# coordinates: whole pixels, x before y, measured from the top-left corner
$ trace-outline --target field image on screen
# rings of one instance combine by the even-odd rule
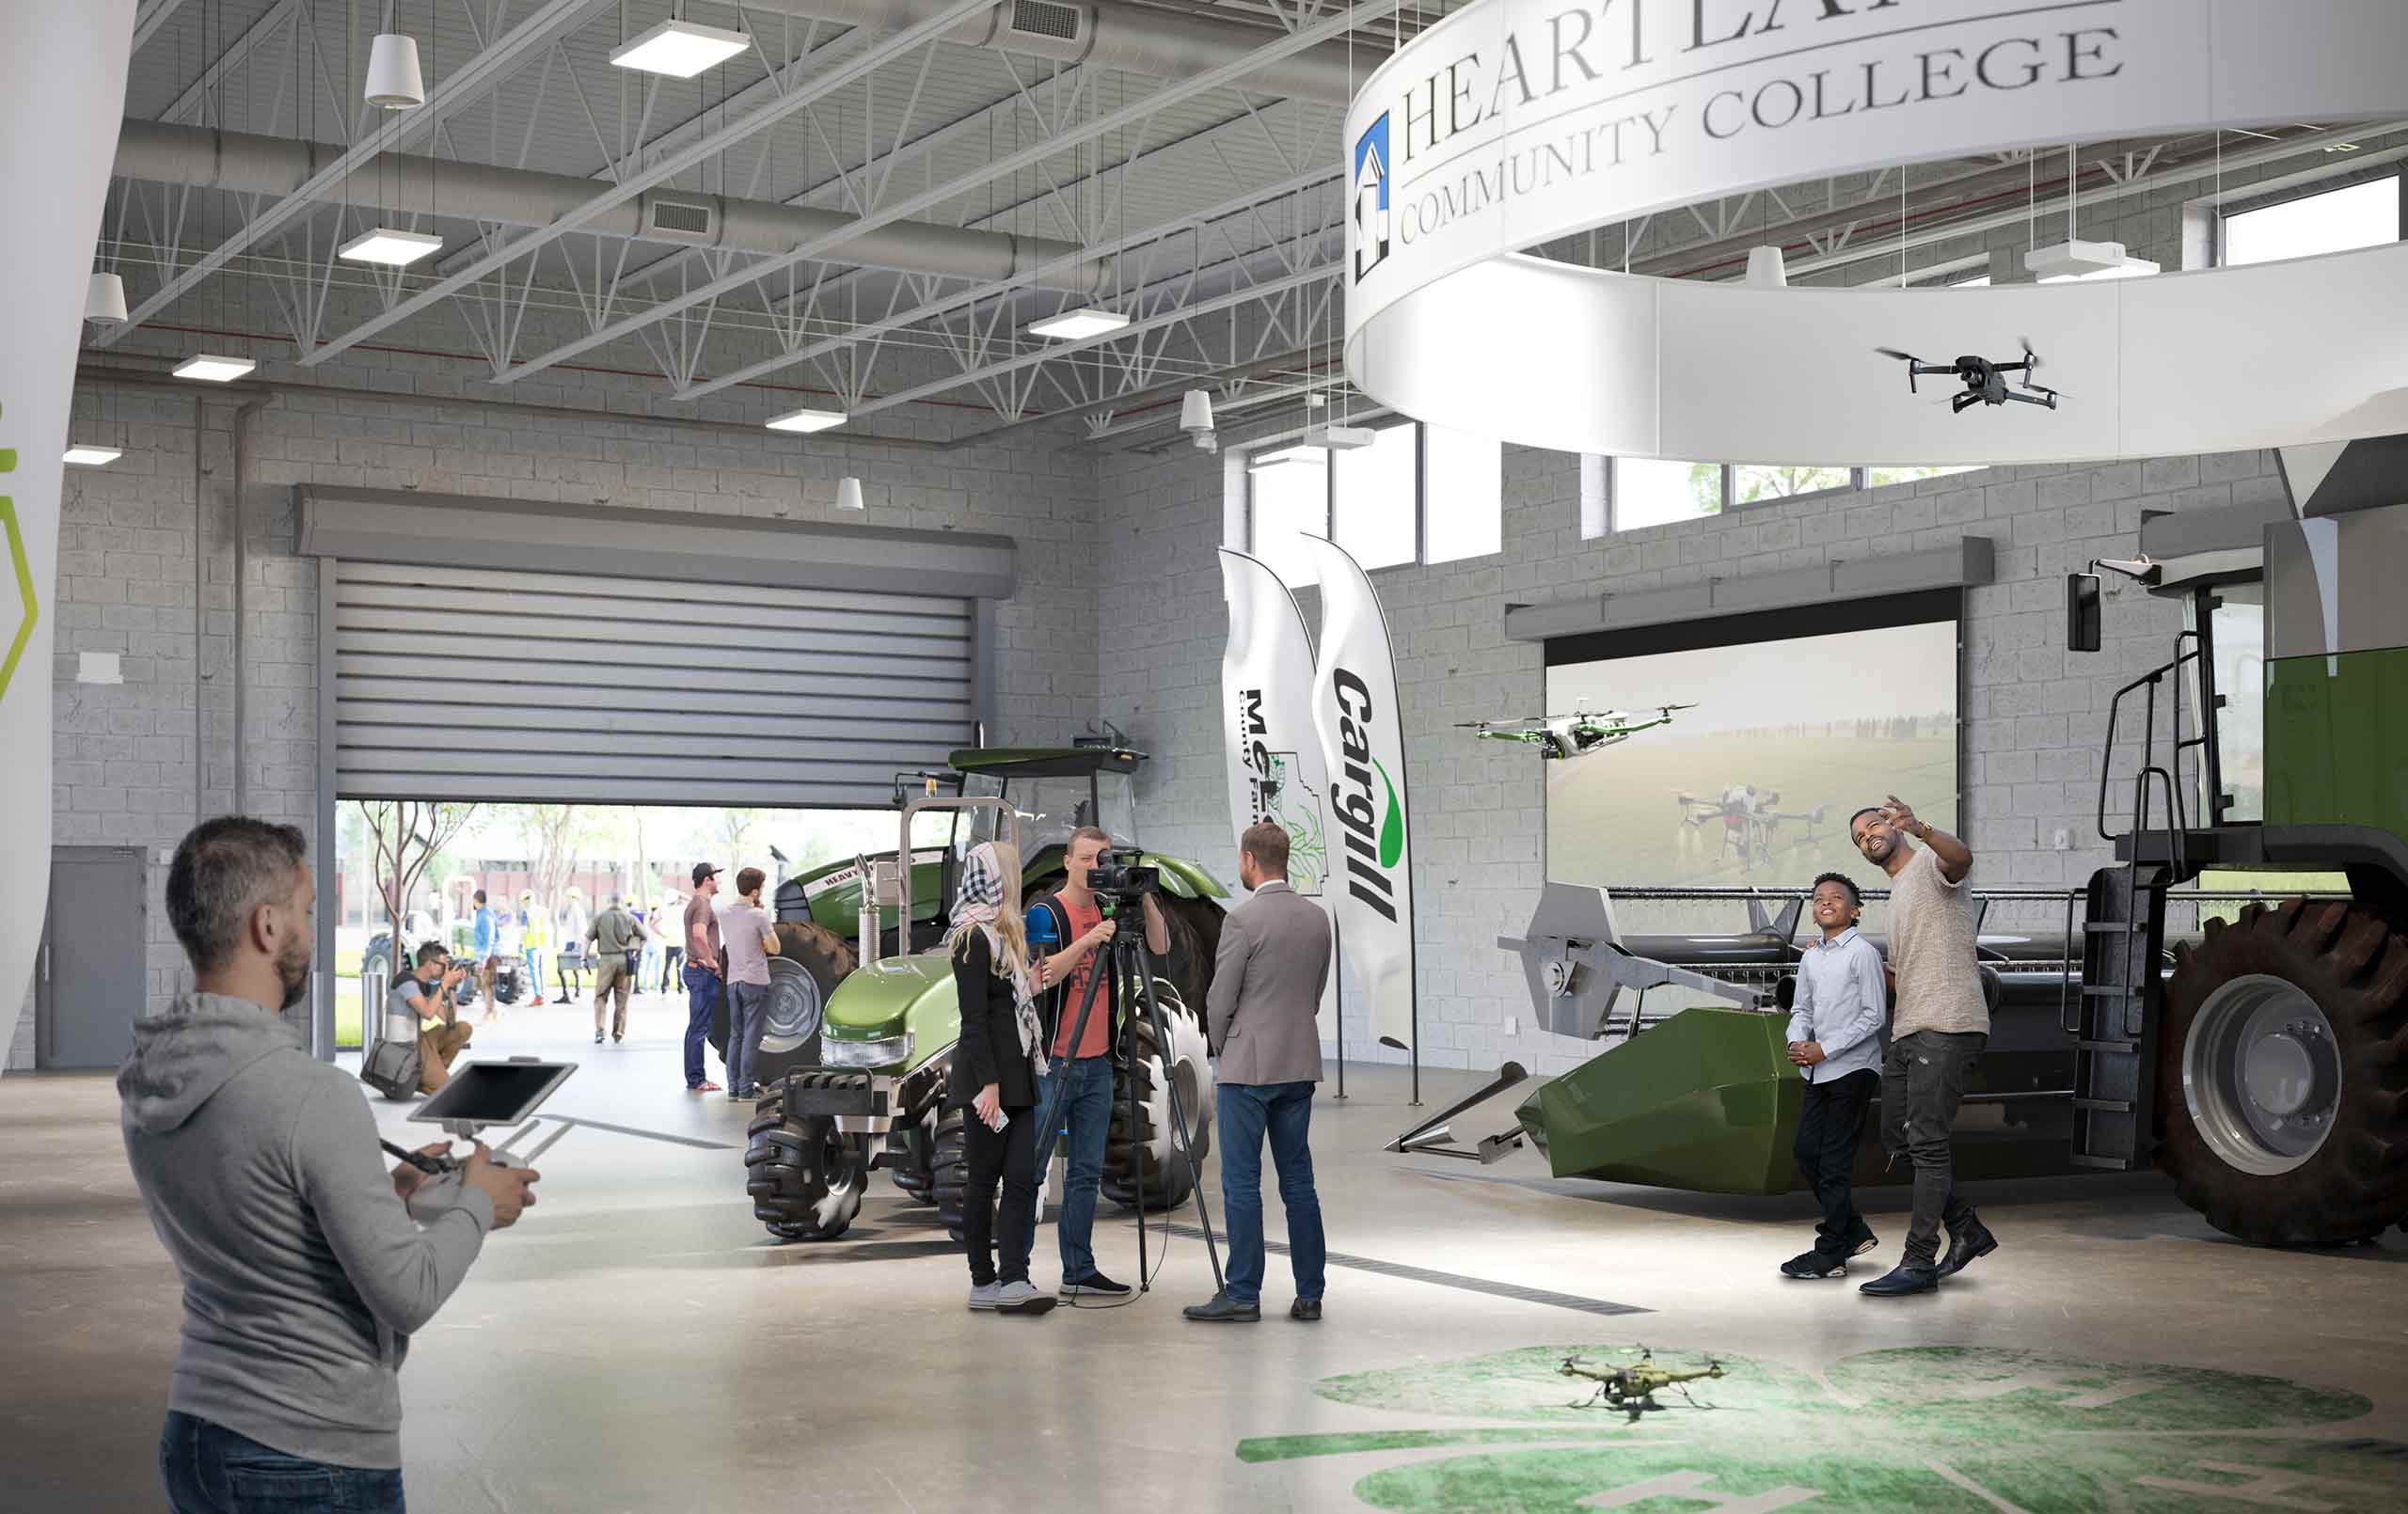
[[[1614,655],[1615,632],[1550,645],[1545,696],[1550,713],[1695,703],[1672,722],[1594,754],[1547,764],[1547,875],[1563,881],[1611,886],[1801,886],[1825,870],[1847,871],[1867,888],[1882,883],[1849,843],[1847,821],[1853,811],[1898,794],[1932,824],[1954,831],[1957,816],[1958,625],[1952,609],[1946,619]],[[1624,644],[1735,634],[1733,622],[1692,632],[1621,638]],[[1782,616],[1776,623],[1783,631],[1813,626],[1812,618]]]

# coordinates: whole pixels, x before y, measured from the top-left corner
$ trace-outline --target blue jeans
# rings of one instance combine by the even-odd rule
[[[737,982],[726,985],[729,1001],[729,1024],[726,1055],[731,1096],[751,1089],[757,1080],[754,1070],[768,1003],[769,986]]]
[[[545,996],[545,980],[543,963],[545,954],[540,949],[530,948],[524,951],[524,959],[532,991],[532,997],[541,998]]]
[[[698,1088],[705,1081],[704,1054],[708,1032],[721,988],[718,975],[702,969],[688,967],[683,970],[683,981],[689,998],[689,1017],[684,1039],[684,1070],[689,1089]]]
[[[1315,1084],[1304,1081],[1266,1085],[1219,1084],[1215,1089],[1217,1130],[1229,1257],[1225,1283],[1227,1295],[1239,1302],[1259,1303],[1266,1268],[1260,1186],[1262,1143],[1267,1130],[1287,1222],[1291,1264],[1299,1301],[1320,1301],[1324,1291],[1326,1250],[1308,1143],[1308,1128]]]
[[[1081,1280],[1098,1271],[1090,1242],[1106,1147],[1115,1085],[1113,1064],[1109,1054],[1079,1059],[1054,1059],[1039,1082],[1038,1109],[1028,1118],[1039,1118],[1066,1078],[1069,1089],[1059,1115],[1059,1131],[1068,1137],[1068,1170],[1063,1206],[1056,1226],[1064,1282]],[[1039,1132],[1038,1157],[1039,1181],[1054,1148],[1053,1132]],[[1030,1225],[1032,1245],[1035,1215],[1033,1206]]]
[[[159,1455],[162,1478],[171,1514],[404,1514],[402,1475],[398,1469],[360,1469],[312,1461],[276,1450],[210,1422],[172,1411],[166,1415]]]

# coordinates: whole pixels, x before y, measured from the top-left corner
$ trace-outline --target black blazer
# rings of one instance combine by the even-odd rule
[[[960,1015],[960,1033],[950,1074],[949,1103],[966,1107],[988,1082],[997,1083],[1001,1106],[1006,1110],[1026,1111],[1037,1106],[1037,1080],[1028,1059],[1020,1049],[1013,985],[994,972],[992,948],[984,930],[973,930],[965,946],[952,957]]]

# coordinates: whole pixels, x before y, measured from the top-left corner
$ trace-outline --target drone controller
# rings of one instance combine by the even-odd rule
[[[515,1056],[505,1061],[465,1064],[453,1070],[450,1082],[409,1117],[413,1123],[436,1123],[451,1139],[474,1143],[484,1127],[523,1125],[576,1069],[578,1065]],[[387,1142],[387,1148],[428,1175],[407,1201],[413,1217],[423,1220],[455,1206],[468,1159],[404,1151]],[[565,1124],[523,1161],[530,1161],[568,1128]],[[519,1166],[497,1152],[487,1158],[495,1166]]]

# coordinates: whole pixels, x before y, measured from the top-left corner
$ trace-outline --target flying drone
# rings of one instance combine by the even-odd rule
[[[1645,1411],[1660,1411],[1667,1407],[1655,1399],[1656,1390],[1672,1387],[1694,1408],[1708,1408],[1690,1397],[1683,1383],[1702,1379],[1719,1380],[1728,1375],[1719,1361],[1709,1356],[1704,1369],[1678,1370],[1660,1367],[1653,1363],[1652,1352],[1642,1346],[1638,1362],[1625,1365],[1592,1366],[1576,1356],[1566,1358],[1558,1370],[1562,1376],[1589,1380],[1599,1384],[1592,1396],[1569,1407],[1585,1408],[1600,1405],[1625,1412],[1635,1424]]]
[[[1585,755],[1627,739],[1637,732],[1670,723],[1675,711],[1696,708],[1695,704],[1667,704],[1654,707],[1659,712],[1654,718],[1625,711],[1588,711],[1584,705],[1572,714],[1463,722],[1457,728],[1474,731],[1478,738],[1522,743],[1539,748],[1544,758],[1552,761]]]
[[[1960,413],[1976,404],[2003,405],[2011,401],[2056,409],[2060,392],[2031,382],[2043,362],[2026,340],[2021,343],[2022,360],[2002,362],[1972,355],[1958,356],[1950,364],[1928,363],[1904,351],[1884,347],[1874,349],[1881,355],[1905,361],[1911,393],[1917,392],[1916,379],[1921,376],[1954,376],[1965,385],[1965,389],[1951,399],[1952,413]],[[2018,387],[2010,388],[2006,377],[2011,372],[2024,375]]]

